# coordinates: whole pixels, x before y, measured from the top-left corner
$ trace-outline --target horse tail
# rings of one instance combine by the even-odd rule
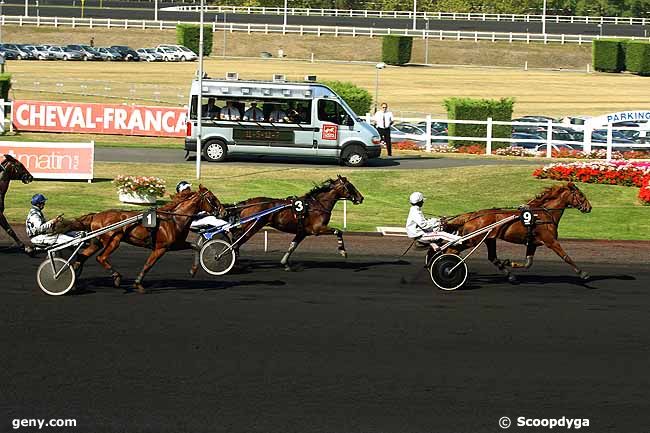
[[[62,222],[56,225],[54,232],[59,234],[68,232],[73,231],[91,231],[91,226],[93,218],[97,213],[90,213],[74,219],[70,220],[64,219]]]

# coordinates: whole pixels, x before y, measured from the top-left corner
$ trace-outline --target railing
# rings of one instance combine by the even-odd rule
[[[7,117],[8,112],[12,106],[12,102],[4,100],[5,99],[0,99],[0,117],[2,120],[0,123],[0,134],[4,134],[6,131],[6,125],[9,124],[9,132],[13,132],[13,125],[10,117]]]
[[[491,42],[504,41],[512,42],[575,43],[581,45],[601,38],[601,35],[576,35],[496,32],[426,30],[329,26],[282,25],[239,23],[223,23],[211,22],[213,32],[219,31],[274,34],[314,35],[319,36],[330,35],[337,36],[370,37],[389,35],[398,35],[411,36],[424,39],[450,40],[493,41]],[[94,18],[2,16],[0,20],[0,25],[15,24],[21,26],[39,26],[96,28],[145,29],[174,29],[180,21],[131,20],[125,19]],[[622,39],[645,40],[650,41],[650,37],[626,37]],[[614,38],[612,35],[606,38]]]
[[[463,13],[445,12],[433,12],[419,11],[415,13],[416,19],[447,20],[478,21],[538,22],[542,22],[543,15],[526,14]],[[298,8],[286,8],[287,15],[296,16],[323,16],[346,17],[391,18],[400,18],[413,19],[413,11],[393,11],[346,9],[320,9]],[[599,24],[644,25],[650,23],[650,18],[644,17],[614,17],[580,16],[546,15],[546,22],[565,23]],[[283,15],[286,10],[282,7],[258,7],[236,6],[206,6],[205,11],[215,13],[257,14],[276,15]],[[160,10],[195,12],[200,11],[200,6],[176,6],[163,8]]]
[[[518,122],[496,121],[489,118],[485,121],[467,120],[433,119],[430,115],[424,118],[401,118],[395,119],[404,122],[424,122],[425,133],[421,135],[405,134],[404,139],[420,142],[424,141],[424,148],[430,152],[437,146],[446,145],[449,141],[475,143],[485,143],[485,155],[493,155],[493,143],[515,143],[541,145],[541,155],[551,158],[556,149],[563,145],[567,145],[574,149],[589,154],[595,150],[605,150],[605,160],[612,160],[612,152],[620,148],[633,148],[637,150],[650,151],[650,129],[646,128],[620,127],[614,127],[611,123],[599,129],[606,130],[606,142],[593,141],[593,128],[581,125],[547,122],[540,123],[536,122]],[[432,125],[436,123],[486,125],[486,135],[481,137],[453,136],[442,134],[434,134]],[[545,138],[533,139],[495,137],[493,133],[494,126],[517,126],[536,127],[542,130]],[[638,131],[646,137],[646,143],[622,143],[614,137],[614,131]],[[579,141],[575,140],[563,140],[553,139],[553,131],[568,128],[583,134],[583,139]],[[366,113],[366,121],[370,122],[372,118],[371,113]]]

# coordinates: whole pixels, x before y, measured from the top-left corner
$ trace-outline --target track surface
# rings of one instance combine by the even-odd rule
[[[433,20],[429,21],[429,30],[496,32],[533,33],[542,33],[542,22],[475,21],[459,20]],[[341,26],[404,29],[412,29],[412,20],[404,18],[382,18],[294,16],[288,15],[288,25],[300,25]],[[99,8],[99,1],[87,0],[85,4],[84,16],[87,18],[136,19],[154,20],[154,2],[129,3],[103,1],[104,8]],[[29,3],[29,16],[81,17],[80,1],[73,2],[65,0],[64,5],[53,6],[47,5],[62,2],[42,1],[38,11],[33,1]],[[549,20],[546,26],[547,34],[571,34],[596,35],[602,33],[597,24],[565,23],[555,23]],[[226,22],[237,23],[270,24],[281,25],[284,19],[282,15],[240,14],[227,13]],[[602,34],[606,36],[633,36],[642,37],[648,35],[648,26],[619,24],[603,24]],[[199,13],[159,11],[159,20],[199,21]],[[11,1],[2,8],[5,14],[15,16],[24,15],[24,3]],[[224,21],[224,14],[205,13],[205,22]],[[417,29],[425,29],[426,23],[424,19],[418,19]],[[124,9],[124,7],[135,7],[138,9]],[[77,7],[69,7],[74,3]],[[165,4],[160,7],[170,6]]]
[[[650,381],[648,371],[650,312],[649,243],[603,243],[565,242],[565,247],[594,277],[584,286],[559,259],[541,250],[535,267],[521,277],[521,285],[506,285],[481,256],[470,263],[472,281],[468,290],[447,293],[434,290],[421,266],[422,252],[414,252],[400,262],[395,259],[406,244],[404,240],[348,236],[347,242],[351,257],[346,261],[334,255],[333,239],[308,239],[294,255],[299,270],[287,274],[276,265],[288,239],[271,236],[272,251],[265,254],[254,245],[245,252],[247,271],[221,278],[188,279],[189,253],[168,254],[149,276],[150,295],[126,294],[109,286],[109,279],[96,263],[86,265],[78,296],[48,297],[36,289],[35,272],[40,260],[0,251],[4,279],[0,293],[0,360],[0,431],[9,431],[13,418],[77,418],[76,432],[497,432],[500,416],[589,418],[588,432],[644,432],[650,420]],[[124,246],[115,255],[115,266],[132,279],[144,259],[144,251]],[[509,431],[547,431],[512,427]]]

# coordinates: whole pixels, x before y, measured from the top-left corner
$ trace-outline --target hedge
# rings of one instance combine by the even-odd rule
[[[474,120],[485,121],[490,117],[496,121],[511,121],[514,103],[516,101],[512,98],[503,98],[498,100],[465,98],[454,98],[445,99],[444,104],[447,110],[448,119],[453,120]],[[459,124],[450,122],[448,125],[448,136],[471,137],[486,137],[487,129],[486,125],[470,124]],[[511,126],[507,125],[493,125],[492,130],[492,138],[511,138]],[[450,141],[450,145],[455,146],[460,146],[470,144],[466,141]],[[509,143],[503,142],[493,142],[493,148],[507,147]],[[478,142],[481,146],[485,147],[485,142]]]
[[[626,70],[635,74],[645,76],[650,76],[650,43],[639,41],[625,41],[624,45],[625,57],[625,70]]]
[[[412,37],[406,36],[401,36],[388,35],[383,36],[382,49],[382,61],[387,64],[392,65],[403,65],[409,62],[411,58],[412,44]]]
[[[11,87],[11,74],[5,73],[4,74],[0,74],[0,99],[4,99],[5,101],[9,99],[9,91]]]
[[[176,27],[177,38],[177,43],[190,49],[198,55],[199,53],[199,40],[200,26],[192,24],[178,24]],[[204,26],[204,30],[203,53],[204,57],[209,56],[212,50],[213,39],[213,35],[211,26]]]
[[[326,81],[322,83],[327,86],[340,96],[354,111],[357,115],[362,116],[369,112],[373,99],[370,93],[365,89],[357,86],[351,82],[331,81]]]
[[[622,46],[625,41],[613,39],[592,40],[592,62],[595,70],[603,72],[620,72],[625,70],[625,48]]]

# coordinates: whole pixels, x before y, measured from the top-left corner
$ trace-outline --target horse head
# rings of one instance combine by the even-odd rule
[[[5,160],[0,164],[0,171],[6,172],[9,180],[19,180],[26,184],[32,182],[34,178],[24,165],[14,157],[9,154],[4,155]]]
[[[346,177],[342,177],[341,175],[337,175],[337,179],[330,182],[332,186],[338,193],[340,198],[351,200],[355,205],[363,203],[364,197],[356,188]]]
[[[591,212],[592,208],[591,204],[582,191],[572,182],[568,182],[567,184],[563,186],[564,190],[562,194],[565,198],[568,207],[572,207],[578,209],[583,213],[587,213]]]
[[[200,210],[207,212],[214,215],[218,217],[222,217],[227,215],[227,212],[225,208],[215,195],[201,184],[199,186],[198,194],[200,198]]]

